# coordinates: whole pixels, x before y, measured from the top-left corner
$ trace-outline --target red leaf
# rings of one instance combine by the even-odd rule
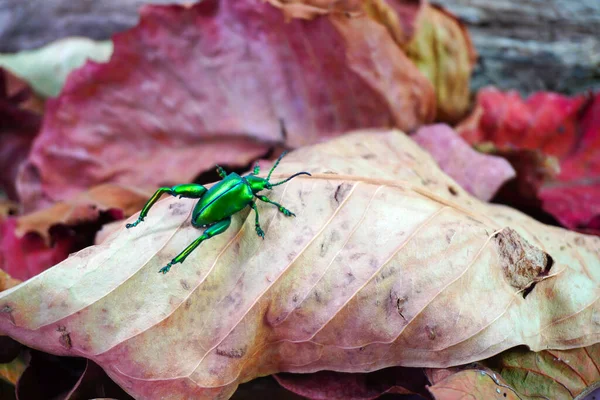
[[[45,243],[43,238],[39,235],[34,233],[29,233],[21,237],[17,236],[15,232],[17,224],[16,218],[11,217],[0,223],[0,268],[16,279],[26,280],[67,258],[73,247],[74,241],[74,237],[63,232],[54,237],[54,244],[50,247]]]
[[[542,208],[556,218],[561,224],[572,229],[596,229],[600,220],[600,202],[594,200],[600,198],[600,92],[594,96],[583,95],[568,97],[552,93],[538,93],[523,101],[516,92],[501,92],[492,87],[479,91],[477,109],[457,130],[469,143],[493,142],[501,151],[519,149],[539,150],[545,154],[557,157],[560,164],[560,173],[553,179],[546,180],[541,186],[537,194],[542,202]]]
[[[432,119],[435,109],[433,88],[392,39],[386,28],[367,16],[352,18],[330,15],[310,20],[293,20],[286,23],[282,11],[260,0],[207,0],[192,6],[149,6],[143,9],[140,25],[114,37],[115,50],[109,64],[90,63],[71,74],[60,96],[49,103],[41,134],[35,141],[27,166],[19,178],[19,188],[27,209],[37,208],[102,182],[114,182],[146,188],[189,181],[217,162],[231,166],[244,166],[277,143],[296,148],[354,128],[394,125],[408,131]],[[284,121],[288,133],[282,135],[279,121]]]

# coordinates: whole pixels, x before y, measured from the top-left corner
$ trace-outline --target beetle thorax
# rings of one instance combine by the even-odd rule
[[[245,179],[251,188],[251,189],[253,193],[257,193],[265,189],[270,189],[270,184],[266,179],[252,175],[251,175],[244,176]]]

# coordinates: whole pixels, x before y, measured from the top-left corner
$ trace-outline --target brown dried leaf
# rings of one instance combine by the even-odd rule
[[[590,346],[577,349],[565,350],[546,350],[535,353],[522,348],[512,349],[485,361],[486,365],[494,370],[517,392],[524,397],[537,399],[542,398],[557,400],[571,400],[578,396],[590,391],[595,387],[600,386],[600,343]]]
[[[481,399],[529,400],[529,398],[523,398],[512,389],[502,378],[492,371],[482,368],[480,369],[468,369],[460,371],[456,373],[451,373],[445,378],[434,384],[429,390],[437,400],[456,400]]]
[[[166,276],[157,271],[200,234],[188,221],[195,201],[170,198],[156,204],[144,222],[135,229],[116,231],[99,246],[89,247],[42,274],[0,294],[0,330],[23,343],[56,354],[85,356],[97,363],[132,396],[146,398],[211,398],[231,395],[239,383],[277,372],[312,372],[324,369],[345,372],[368,372],[394,365],[440,367],[459,365],[486,358],[522,343],[534,350],[578,348],[600,341],[598,295],[600,239],[544,225],[508,207],[489,205],[472,198],[450,178],[442,173],[428,154],[400,132],[359,132],[319,145],[300,149],[289,155],[276,171],[276,180],[303,169],[313,173],[313,177],[299,177],[268,194],[298,215],[287,219],[272,206],[260,204],[259,209],[266,240],[260,240],[254,232],[254,215],[244,211],[234,216],[229,230],[206,242]]]

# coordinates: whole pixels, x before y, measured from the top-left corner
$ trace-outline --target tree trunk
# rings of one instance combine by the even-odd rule
[[[579,92],[591,88],[600,88],[600,0],[431,0],[450,10],[466,23],[480,57],[472,82],[473,89],[488,85],[495,85],[503,89],[517,89],[525,94],[541,90],[548,90],[569,93]]]

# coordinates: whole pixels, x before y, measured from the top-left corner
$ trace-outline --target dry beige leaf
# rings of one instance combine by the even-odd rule
[[[202,244],[186,261],[164,276],[157,271],[201,233],[189,224],[193,200],[169,198],[156,204],[144,222],[133,230],[119,229],[98,246],[87,248],[47,271],[0,294],[0,331],[30,346],[52,353],[87,357],[101,365],[114,380],[135,397],[152,399],[227,398],[241,382],[280,371],[310,372],[324,369],[353,372],[371,371],[394,365],[429,367],[445,367],[482,359],[522,343],[534,350],[549,348],[564,349],[588,345],[600,341],[600,319],[598,303],[600,271],[600,239],[544,225],[510,208],[485,204],[473,198],[439,170],[429,155],[402,133],[396,132],[360,132],[291,153],[278,167],[276,180],[303,169],[313,173],[313,177],[298,177],[268,194],[298,215],[288,219],[270,205],[258,205],[266,240],[256,237],[253,212],[236,213],[228,231]]]

